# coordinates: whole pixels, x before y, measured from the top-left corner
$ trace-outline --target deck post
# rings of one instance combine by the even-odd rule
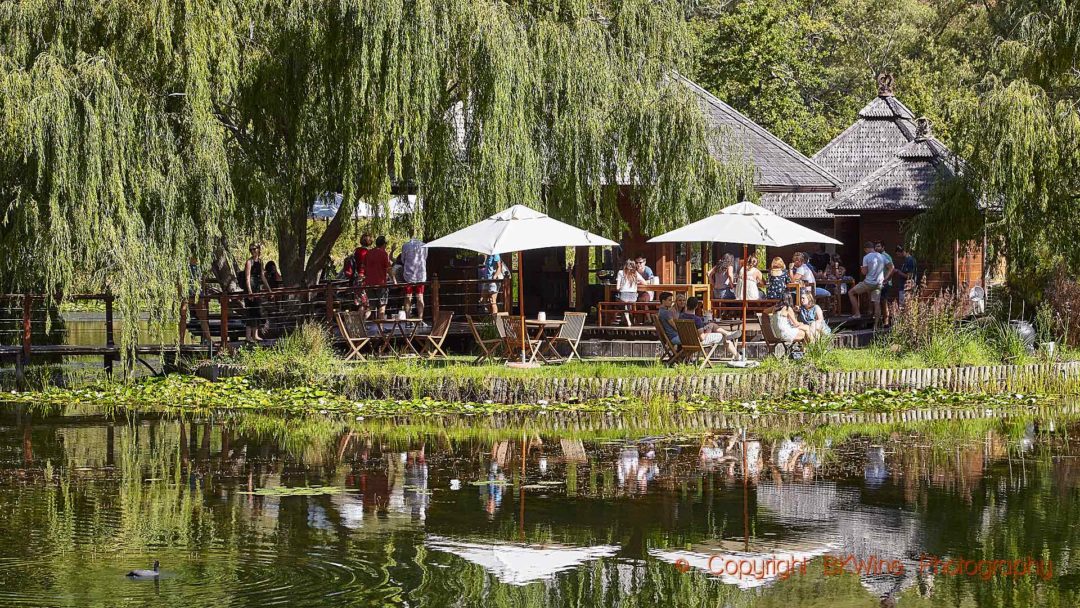
[[[223,292],[219,297],[219,301],[221,310],[220,315],[220,332],[221,346],[219,350],[227,351],[229,347],[229,308],[228,295]]]
[[[330,327],[334,326],[335,294],[335,290],[333,284],[328,282],[325,288],[325,316],[327,325]]]
[[[31,353],[31,318],[32,296],[29,294],[23,294],[22,338],[23,358],[26,362],[29,362]]]
[[[511,282],[507,277],[510,273],[506,272],[503,279],[501,279],[502,295],[503,303],[502,310],[508,312],[512,312],[512,305]]]
[[[438,318],[440,311],[440,282],[437,274],[433,274],[431,282],[432,291],[431,295],[432,319]]]
[[[105,308],[105,327],[107,351],[104,356],[104,368],[107,375],[111,377],[113,370],[113,357],[111,351],[111,347],[115,346],[114,337],[113,297],[111,293],[106,293],[104,298]]]

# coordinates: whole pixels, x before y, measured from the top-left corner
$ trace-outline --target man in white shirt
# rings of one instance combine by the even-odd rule
[[[425,303],[424,298],[425,284],[427,279],[426,272],[427,251],[422,241],[414,237],[403,245],[400,256],[402,267],[403,278],[405,285],[405,311],[411,310],[414,294],[416,299],[417,318],[423,319]]]
[[[803,288],[814,290],[815,297],[827,297],[832,295],[827,290],[821,289],[816,286],[816,277],[814,271],[807,262],[807,257],[805,253],[797,252],[793,255],[792,262],[792,279],[800,282]]]
[[[873,305],[875,324],[880,317],[880,298],[886,263],[884,258],[876,252],[874,243],[869,241],[864,244],[864,256],[862,260],[861,269],[865,279],[850,290],[848,295],[854,312],[852,318],[857,319],[861,318],[859,295],[865,293],[869,294]]]

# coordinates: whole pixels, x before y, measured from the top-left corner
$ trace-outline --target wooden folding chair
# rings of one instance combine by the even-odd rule
[[[502,332],[497,331],[500,337],[488,339],[483,338],[481,333],[471,315],[466,315],[466,319],[476,344],[481,348],[481,354],[473,361],[473,365],[489,359],[493,361],[498,357],[499,352],[504,346],[504,338],[500,336]],[[502,323],[500,319],[496,318],[493,324],[497,327]]]
[[[549,350],[553,353],[556,358],[561,358],[561,355],[555,347],[560,343],[564,343],[568,345],[570,349],[570,354],[566,357],[565,361],[571,361],[575,356],[581,361],[581,357],[578,352],[577,347],[580,341],[583,331],[587,315],[587,313],[575,312],[568,312],[564,314],[564,325],[560,327],[557,335],[549,339],[546,343]]]
[[[671,340],[664,329],[658,315],[652,315],[653,322],[663,351],[660,357],[660,362],[666,365],[674,365],[681,357],[679,349]]]
[[[761,333],[766,346],[770,353],[775,354],[776,345],[782,346],[783,355],[787,356],[793,348],[796,343],[805,343],[805,340],[798,340],[790,342],[785,342],[778,337],[773,330],[771,322],[774,313],[758,313],[757,315]]]
[[[453,312],[449,311],[440,311],[436,316],[431,331],[427,334],[423,334],[416,337],[422,344],[419,354],[430,359],[437,357],[446,358],[446,354],[442,349],[442,345],[448,334],[453,316]]]
[[[675,320],[675,325],[679,335],[681,360],[688,360],[698,355],[701,359],[699,370],[712,366],[712,358],[715,351],[723,342],[715,342],[708,346],[702,344],[698,330],[693,320]]]
[[[350,350],[345,359],[346,361],[353,360],[364,361],[365,357],[359,352],[363,347],[370,343],[371,339],[368,333],[363,312],[337,312],[336,317],[338,328]]]

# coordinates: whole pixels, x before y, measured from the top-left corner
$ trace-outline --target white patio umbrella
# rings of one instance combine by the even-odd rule
[[[748,201],[744,201],[724,208],[716,214],[653,238],[648,242],[712,242],[739,243],[743,245],[743,266],[742,348],[745,359],[747,305],[746,294],[748,245],[759,245],[780,247],[803,243],[843,244],[837,240],[802,226],[779,216],[769,210]]]
[[[514,585],[525,585],[538,580],[550,579],[559,573],[576,567],[591,560],[616,555],[618,547],[610,545],[583,547],[574,547],[562,545],[530,545],[524,544],[467,542],[436,536],[428,536],[424,542],[428,548],[453,554],[480,566],[498,578],[502,583]]]
[[[489,255],[552,247],[591,246],[617,246],[616,242],[564,223],[523,205],[515,205],[505,210],[477,223],[426,244],[427,248],[447,248],[466,249]],[[521,259],[519,256],[518,273],[518,294],[521,323],[522,362],[525,362],[525,343],[524,306]]]

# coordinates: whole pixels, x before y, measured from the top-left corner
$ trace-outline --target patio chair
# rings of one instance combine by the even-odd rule
[[[336,319],[338,328],[350,351],[345,358],[346,362],[353,359],[364,362],[365,358],[359,351],[370,342],[371,338],[368,333],[363,312],[337,312]]]
[[[652,315],[653,322],[661,345],[662,351],[660,358],[660,362],[666,365],[672,365],[678,362],[681,357],[679,349],[671,340],[664,329],[661,323],[658,315]]]
[[[785,342],[778,337],[773,330],[771,322],[773,313],[758,313],[757,315],[761,333],[767,349],[774,354],[777,346],[781,346],[783,351],[783,356],[787,356],[795,344],[804,343],[806,340],[798,340],[790,342]]]
[[[483,338],[479,328],[471,315],[466,315],[466,319],[473,337],[476,343],[481,349],[481,354],[473,361],[473,365],[486,360],[494,360],[498,358],[499,352],[504,346],[504,339],[500,330],[501,320],[495,317],[494,325],[500,337],[487,339]]]
[[[675,324],[680,340],[680,360],[688,360],[697,355],[702,359],[698,369],[704,369],[712,366],[712,358],[715,351],[722,343],[717,341],[708,346],[702,344],[698,330],[693,320],[675,320]]]
[[[542,360],[547,361],[540,352],[541,342],[533,339],[526,332],[525,337],[525,343],[523,347],[521,336],[521,329],[522,317],[506,315],[500,317],[503,327],[503,336],[505,352],[508,358],[512,359],[524,349],[528,354],[528,361],[533,361],[539,355]]]
[[[548,340],[546,344],[549,349],[557,358],[561,358],[561,354],[555,349],[556,345],[563,343],[567,344],[571,350],[565,361],[570,362],[575,356],[581,361],[581,357],[578,352],[577,347],[581,339],[587,315],[587,313],[575,312],[568,312],[564,314],[564,325],[560,327],[557,335]]]
[[[453,315],[452,311],[440,311],[435,317],[431,331],[427,334],[418,335],[416,339],[422,342],[422,346],[419,354],[430,359],[441,357],[445,359],[447,355],[442,349],[442,345],[448,335]]]

